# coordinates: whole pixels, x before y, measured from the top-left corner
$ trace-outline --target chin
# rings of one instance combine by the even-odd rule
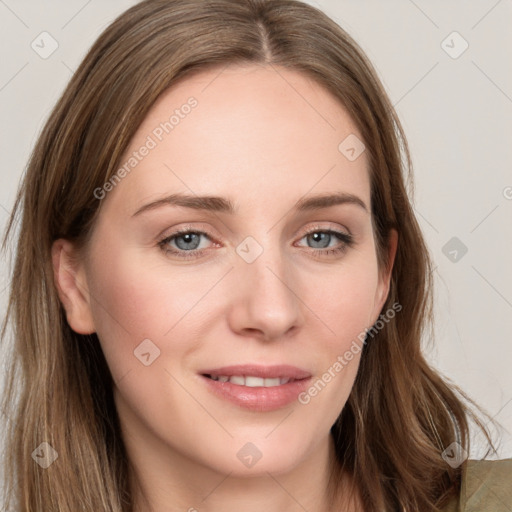
[[[221,452],[209,458],[210,466],[222,473],[229,473],[234,477],[264,476],[268,474],[285,474],[291,471],[306,459],[307,454],[304,450],[305,445],[303,441],[299,443],[290,443],[281,437],[274,440],[264,438],[267,432],[259,437],[253,436],[252,439],[246,436],[240,439],[234,439],[220,448]]]

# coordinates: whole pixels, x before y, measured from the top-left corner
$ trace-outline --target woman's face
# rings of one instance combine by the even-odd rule
[[[79,293],[72,294],[61,281],[61,291],[71,327],[80,333],[97,332],[115,383],[114,396],[131,456],[153,461],[155,468],[163,461],[180,461],[181,467],[201,466],[227,474],[258,474],[287,471],[309,462],[328,445],[330,430],[350,394],[360,361],[361,333],[377,320],[388,292],[389,275],[379,276],[372,226],[368,162],[355,125],[337,100],[317,84],[296,71],[258,66],[235,66],[203,72],[180,82],[159,98],[137,132],[119,167],[126,166],[117,179],[100,190],[101,211],[83,262],[74,270]],[[326,196],[350,200],[318,199]]]

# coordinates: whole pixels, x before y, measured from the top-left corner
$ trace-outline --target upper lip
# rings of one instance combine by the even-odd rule
[[[275,365],[267,366],[251,364],[247,364],[245,365],[232,365],[219,368],[205,370],[198,372],[204,375],[215,376],[226,376],[230,377],[235,376],[253,376],[263,378],[286,378],[298,380],[311,377],[310,373],[297,367],[288,365]]]

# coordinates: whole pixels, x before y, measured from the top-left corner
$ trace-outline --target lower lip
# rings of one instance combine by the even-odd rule
[[[246,409],[259,412],[266,412],[276,410],[284,407],[297,400],[299,394],[307,388],[310,378],[298,380],[277,386],[269,387],[250,387],[233,384],[229,382],[220,382],[201,375],[209,389],[218,396]]]

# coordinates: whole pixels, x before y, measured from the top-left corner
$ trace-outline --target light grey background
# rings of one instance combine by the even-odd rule
[[[435,346],[427,351],[429,360],[446,376],[465,390],[505,427],[499,457],[512,457],[512,451],[512,254],[512,73],[511,66],[512,34],[509,29],[512,19],[512,0],[443,1],[439,0],[309,0],[333,18],[355,38],[375,65],[403,123],[410,144],[415,172],[414,207],[435,263],[436,305],[437,320]],[[0,153],[2,160],[0,171],[0,229],[4,229],[29,153],[51,109],[87,50],[103,29],[119,14],[136,2],[127,0],[54,0],[43,2],[32,0],[0,0],[1,57],[0,76]],[[40,33],[47,31],[58,43],[58,49],[45,60],[31,48],[32,41],[42,46]],[[5,312],[9,271],[3,258],[0,274],[0,311]],[[468,248],[462,258],[460,249],[446,244],[454,237]],[[465,52],[453,58],[464,48],[465,40],[469,46]]]

